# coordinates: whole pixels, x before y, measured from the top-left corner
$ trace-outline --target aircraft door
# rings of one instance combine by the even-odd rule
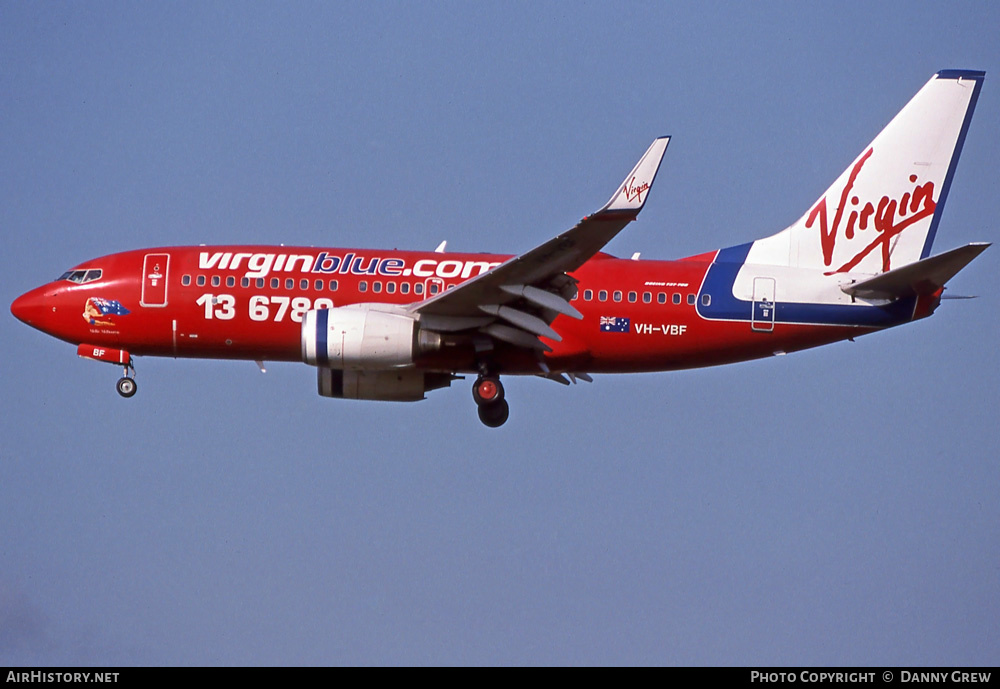
[[[439,277],[431,277],[424,282],[425,286],[424,299],[444,291],[445,284],[443,279]]]
[[[145,254],[143,269],[143,278],[140,305],[144,307],[167,307],[168,270],[170,255],[165,253]]]
[[[752,318],[751,324],[752,330],[760,332],[772,332],[774,327],[776,305],[775,301],[775,278],[763,277],[754,277],[753,287]]]

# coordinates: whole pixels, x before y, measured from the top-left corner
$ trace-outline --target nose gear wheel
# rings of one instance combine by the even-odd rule
[[[128,363],[124,368],[124,376],[118,380],[116,386],[119,395],[125,398],[129,398],[135,395],[137,391],[137,386],[134,379],[135,369],[130,356]]]

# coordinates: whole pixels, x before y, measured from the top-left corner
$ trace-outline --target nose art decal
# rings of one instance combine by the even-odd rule
[[[118,301],[96,297],[87,298],[82,316],[90,325],[111,326],[115,325],[114,316],[127,316],[131,312]]]

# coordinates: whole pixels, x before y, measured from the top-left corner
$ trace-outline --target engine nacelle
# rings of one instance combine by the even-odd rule
[[[328,397],[350,399],[391,401],[418,401],[424,399],[424,393],[430,390],[449,386],[453,376],[447,374],[428,372],[412,368],[404,369],[362,371],[363,370],[337,370],[321,367],[318,371],[318,391],[321,396]]]
[[[303,361],[314,366],[344,370],[384,370],[413,364],[419,354],[440,348],[441,338],[437,333],[421,330],[415,318],[407,314],[375,309],[371,305],[361,304],[329,309],[313,310],[306,313],[302,321],[301,340]]]

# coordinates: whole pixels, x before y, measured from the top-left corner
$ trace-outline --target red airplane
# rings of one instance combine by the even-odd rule
[[[952,69],[937,73],[797,222],[772,237],[675,261],[622,260],[600,250],[641,211],[670,139],[657,138],[604,207],[564,233],[519,256],[433,252],[264,246],[170,247],[130,251],[87,261],[15,300],[10,310],[22,322],[78,346],[78,355],[123,366],[118,392],[124,397],[135,395],[134,355],[256,360],[304,362],[318,368],[319,395],[351,399],[417,401],[428,391],[449,386],[462,373],[476,374],[472,392],[483,424],[500,427],[510,415],[500,375],[536,375],[566,384],[591,379],[589,374],[674,370],[735,362],[791,352],[854,337],[929,316],[939,304],[946,283],[990,244],[974,243],[931,257],[930,250],[985,73]]]

